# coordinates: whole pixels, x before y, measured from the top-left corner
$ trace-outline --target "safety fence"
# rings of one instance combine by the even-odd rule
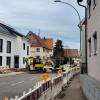
[[[0,73],[5,73],[10,72],[9,67],[10,66],[0,66]]]
[[[17,96],[14,98],[9,99],[12,100],[54,100],[57,95],[61,92],[63,87],[65,87],[68,83],[74,76],[80,72],[80,68],[78,67],[74,67],[76,68],[71,68],[65,72],[61,75],[59,75],[55,77],[51,78],[53,79],[49,79],[46,81],[41,81],[36,84],[33,89],[29,89],[29,92],[27,93],[23,92],[23,96],[19,97]]]

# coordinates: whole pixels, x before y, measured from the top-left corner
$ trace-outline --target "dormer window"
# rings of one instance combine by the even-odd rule
[[[31,36],[31,33],[28,35]]]

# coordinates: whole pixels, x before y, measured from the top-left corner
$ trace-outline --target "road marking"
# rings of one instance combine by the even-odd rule
[[[33,80],[37,78],[32,78],[29,80]]]
[[[11,84],[11,86],[13,86],[23,83],[25,81],[20,81],[22,82],[19,82]]]

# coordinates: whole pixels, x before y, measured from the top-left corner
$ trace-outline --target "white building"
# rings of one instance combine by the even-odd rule
[[[9,66],[9,68],[25,68],[25,63],[24,58],[29,56],[30,54],[30,44],[28,39],[23,35],[19,33],[11,27],[8,26],[4,24],[0,23],[0,66],[6,67],[4,66]]]
[[[88,57],[88,75],[91,76],[100,81],[100,43],[99,45],[100,41],[100,0],[88,0],[87,5],[87,36],[88,48],[87,53],[88,51],[87,59]]]

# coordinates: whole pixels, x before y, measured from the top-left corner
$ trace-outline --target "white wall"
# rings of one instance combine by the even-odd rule
[[[18,50],[20,55],[18,56],[20,57],[19,64],[21,68],[24,68],[25,66],[25,64],[23,64],[23,57],[25,57],[25,58],[30,56],[30,44],[26,38],[17,37],[18,40],[16,41],[18,41],[20,45],[17,46],[19,46],[19,50]],[[27,55],[27,46],[29,46],[29,55]],[[25,43],[25,50],[23,50],[23,43]]]
[[[23,64],[23,57],[27,57],[27,48],[24,50],[23,49],[23,43],[25,43],[27,47],[28,46],[30,47],[30,43],[28,42],[27,41],[25,38],[22,38],[18,36],[17,37],[15,36],[16,37],[2,33],[0,33],[0,39],[3,39],[3,52],[0,52],[0,56],[2,56],[2,66],[6,66],[6,58],[7,56],[11,57],[11,68],[14,68],[14,56],[17,55],[19,56],[19,66],[20,68],[24,68],[25,66],[25,64]],[[11,53],[6,53],[7,51],[7,41],[11,41]]]
[[[88,53],[88,74],[93,77],[100,81],[100,43],[99,45],[100,41],[100,0],[96,0],[96,4],[97,3],[95,8],[93,10],[93,0],[90,1],[92,2],[91,9],[91,15],[89,19],[88,20],[88,25],[87,23],[88,28],[87,33],[88,31],[88,40],[91,36],[92,50],[91,56],[89,56],[89,52]],[[94,49],[93,36],[94,32],[96,32],[97,30],[97,53],[98,51],[97,55],[94,55]],[[89,47],[88,46],[88,51],[89,51]]]
[[[81,36],[81,58],[83,63],[85,63],[85,55],[86,57],[85,50],[85,25],[83,23],[82,27]]]
[[[33,57],[40,56],[40,57],[42,60],[44,56],[46,60],[48,56],[49,58],[51,54],[52,56],[53,54],[53,50],[51,51],[49,50],[48,52],[48,49],[45,49],[45,51],[43,51],[43,47],[31,47],[31,56]],[[37,50],[35,49],[40,48],[40,52],[35,51]]]

